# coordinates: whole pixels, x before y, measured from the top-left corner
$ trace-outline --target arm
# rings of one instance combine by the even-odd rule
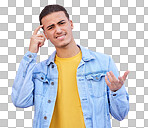
[[[40,47],[44,45],[45,37],[41,34],[37,34],[37,33],[42,26],[43,28],[43,25],[39,25],[35,30],[30,40],[30,43],[29,50],[24,56],[19,66],[16,77],[15,78],[12,88],[11,98],[13,103],[16,107],[20,107],[23,108],[28,107],[34,105],[34,84],[32,80],[32,76],[33,70],[36,64],[36,59],[39,48]]]
[[[20,63],[15,79],[13,84],[12,89],[11,97],[13,104],[17,107],[25,108],[26,107],[32,106],[34,104],[33,101],[33,95],[34,85],[32,79],[32,73],[34,68],[36,64],[36,58],[37,54],[35,53],[31,53],[29,50],[24,56]]]
[[[115,64],[111,58],[110,57],[109,69],[108,67],[109,72],[108,72],[106,77],[105,78],[106,84],[108,85],[107,88],[108,95],[109,107],[110,112],[113,117],[118,120],[123,120],[128,113],[129,109],[129,97],[127,92],[126,91],[124,83],[125,80],[127,75],[128,75],[128,72],[127,72],[121,77],[120,77],[117,69]],[[107,80],[109,79],[109,81]],[[107,78],[108,76],[108,79]]]

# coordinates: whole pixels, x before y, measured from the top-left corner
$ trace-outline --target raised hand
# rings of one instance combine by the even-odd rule
[[[110,90],[115,92],[116,91],[120,89],[124,83],[128,74],[129,74],[129,71],[126,71],[122,77],[120,76],[119,75],[118,79],[115,77],[112,71],[108,72],[107,71],[107,76],[105,76],[105,79],[106,83],[110,89]],[[109,78],[109,82],[108,80]]]
[[[39,47],[42,47],[44,44],[45,40],[45,36],[42,34],[37,34],[39,30],[39,29],[43,27],[43,25],[38,26],[36,29],[35,29],[31,38],[30,41],[29,51],[33,53],[38,53]]]

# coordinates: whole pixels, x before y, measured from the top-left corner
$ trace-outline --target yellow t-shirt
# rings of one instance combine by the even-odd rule
[[[61,58],[56,55],[55,60],[55,62],[57,65],[59,75],[58,78],[58,89],[56,101],[54,110],[53,115],[50,126],[49,128],[85,128],[85,125],[82,111],[81,104],[78,91],[77,84],[76,76],[77,68],[81,60],[82,56],[81,50],[78,54],[72,57],[68,58]]]

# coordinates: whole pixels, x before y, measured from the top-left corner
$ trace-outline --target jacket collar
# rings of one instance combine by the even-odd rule
[[[82,60],[84,61],[88,61],[92,59],[96,59],[90,54],[90,50],[89,50],[82,46],[77,44],[77,46],[81,49],[82,55]],[[46,63],[46,65],[49,65],[50,63],[54,63],[55,56],[56,54],[56,49],[47,60]]]

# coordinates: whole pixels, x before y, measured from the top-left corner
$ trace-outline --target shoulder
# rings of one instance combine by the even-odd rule
[[[97,52],[95,52],[91,50],[89,50],[90,53],[95,59],[96,60],[102,63],[108,63],[110,61],[111,57],[108,55],[103,53]]]
[[[93,69],[97,69],[98,71],[102,71],[100,70],[104,71],[108,70],[109,64],[110,66],[110,61],[111,57],[109,55],[98,52],[94,52],[94,51],[88,49],[89,55],[90,55],[92,59],[90,61],[89,60],[87,64],[89,67],[93,67]]]

